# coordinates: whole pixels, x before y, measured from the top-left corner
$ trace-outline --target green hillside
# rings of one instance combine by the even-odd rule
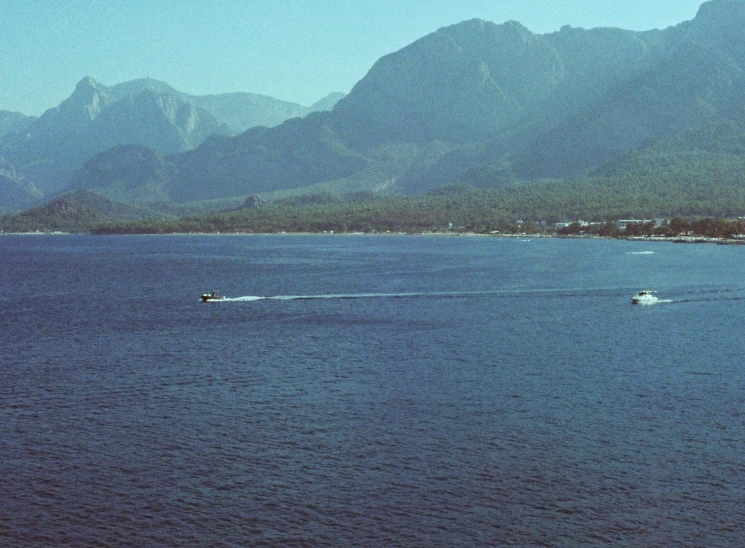
[[[0,216],[0,232],[34,232],[38,231],[51,232],[55,231],[68,232],[88,232],[94,227],[106,222],[117,221],[133,222],[148,219],[156,219],[165,220],[174,216],[149,208],[143,208],[113,201],[86,190],[80,190],[60,196],[46,205],[15,214]]]
[[[482,231],[491,231],[511,226],[517,221],[554,222],[575,220],[604,221],[626,218],[687,217],[732,217],[745,215],[745,112],[737,111],[728,119],[654,142],[574,179],[533,182],[504,182],[500,188],[484,188],[477,185],[499,173],[489,168],[485,173],[473,168],[459,185],[441,187],[419,196],[383,195],[373,192],[343,192],[356,189],[352,180],[317,186],[316,194],[276,194],[274,201],[248,200],[249,207],[240,207],[241,201],[194,202],[182,205],[133,206],[115,202],[88,190],[69,194],[47,206],[17,215],[0,217],[0,229],[7,231],[59,230],[121,232],[201,232],[438,231],[453,226]],[[231,209],[215,213],[216,208]]]

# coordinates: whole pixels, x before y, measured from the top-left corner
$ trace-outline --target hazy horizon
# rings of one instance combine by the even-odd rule
[[[457,2],[399,0],[370,3],[357,0],[276,3],[269,0],[200,2],[96,0],[77,5],[63,0],[49,0],[38,4],[17,0],[6,0],[5,15],[0,22],[5,54],[0,56],[0,71],[5,79],[0,87],[0,109],[38,116],[70,96],[79,80],[87,75],[108,86],[144,77],[164,81],[180,91],[196,95],[249,92],[309,106],[332,92],[349,92],[377,60],[442,27],[475,17],[499,24],[514,19],[536,34],[555,32],[565,25],[584,28],[615,27],[631,30],[665,28],[694,18],[702,0],[664,0],[653,4],[639,0],[570,0],[550,6],[541,0],[464,0]]]

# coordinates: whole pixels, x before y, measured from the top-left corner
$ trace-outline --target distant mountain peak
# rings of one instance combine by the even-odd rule
[[[702,4],[699,8],[696,18],[705,17],[720,17],[723,15],[728,17],[735,14],[745,15],[743,11],[745,7],[745,0],[708,0]]]
[[[103,109],[111,103],[107,88],[99,83],[91,77],[85,77],[79,81],[71,97],[65,101],[60,106],[60,110],[67,110],[71,112],[82,113],[87,120],[94,120],[100,113]]]
[[[711,0],[701,5],[695,18],[692,22],[693,38],[696,42],[725,51],[736,58],[742,59],[745,52],[745,32],[745,0]]]
[[[711,28],[712,31],[720,31],[723,29],[736,27],[741,31],[745,25],[745,0],[710,0],[701,5],[693,22],[697,25],[703,25]]]
[[[84,76],[76,85],[76,90],[81,90],[91,88],[99,88],[100,84],[92,77],[88,76]]]
[[[148,91],[156,93],[176,95],[183,98],[187,95],[175,89],[167,83],[148,77],[134,80],[122,83],[112,86],[109,90],[114,101],[118,101],[128,96],[140,94],[144,91]]]
[[[528,28],[518,21],[514,20],[509,20],[498,26],[500,26],[510,30],[517,31],[523,33],[533,34]]]
[[[79,81],[71,97],[77,99],[77,100],[88,101],[97,96],[101,96],[108,95],[108,88],[101,84],[91,77],[85,77]]]
[[[511,20],[501,24],[485,21],[481,19],[470,19],[453,25],[441,28],[430,36],[443,34],[451,37],[456,40],[461,47],[471,45],[477,45],[485,41],[489,41],[493,40],[495,36],[501,36],[503,40],[515,41],[520,42],[536,37],[529,29],[517,21]]]

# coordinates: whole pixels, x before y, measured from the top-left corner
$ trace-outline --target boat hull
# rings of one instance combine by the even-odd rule
[[[647,294],[642,294],[632,297],[631,302],[632,304],[641,305],[648,305],[657,303],[659,300],[656,296],[646,293]]]

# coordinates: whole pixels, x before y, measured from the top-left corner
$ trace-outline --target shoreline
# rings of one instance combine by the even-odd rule
[[[55,231],[45,232],[35,231],[33,232],[0,232],[0,237],[7,236],[90,236],[94,237],[107,236],[248,236],[333,236],[352,237],[357,236],[374,237],[378,236],[466,237],[486,237],[523,240],[532,239],[556,239],[579,240],[585,239],[604,240],[621,240],[651,243],[709,244],[730,245],[745,245],[745,238],[721,238],[702,236],[644,236],[610,237],[590,235],[530,234],[526,233],[515,234],[461,232],[376,232],[372,233],[358,232],[266,232],[262,233],[246,232],[190,232],[126,234],[93,234],[86,232],[67,232]]]

